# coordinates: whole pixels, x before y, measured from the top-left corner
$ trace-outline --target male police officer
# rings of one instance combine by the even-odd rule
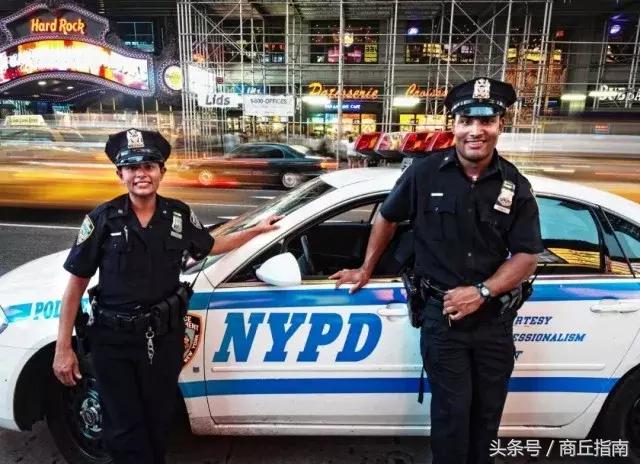
[[[80,300],[92,275],[100,268],[97,302],[88,332],[92,357],[102,408],[103,441],[116,463],[164,463],[165,443],[176,396],[178,375],[182,365],[184,322],[189,296],[187,289],[179,285],[180,264],[185,251],[198,260],[208,255],[227,252],[243,244],[258,234],[275,229],[278,217],[272,216],[250,229],[213,239],[187,205],[177,200],[161,197],[156,192],[166,170],[164,164],[170,153],[170,144],[157,132],[132,129],[109,136],[105,151],[117,168],[117,174],[129,192],[99,206],[86,216],[64,266],[71,274],[63,299],[53,368],[56,376],[64,385],[73,386],[82,378],[76,356],[72,348],[72,331]]]
[[[397,223],[408,219],[412,222],[415,242],[415,268],[426,303],[422,314],[421,351],[431,390],[431,442],[434,464],[488,463],[490,442],[496,438],[509,381],[514,365],[514,346],[512,336],[513,311],[505,309],[495,297],[517,287],[534,272],[538,253],[543,251],[537,206],[529,183],[512,164],[500,157],[495,149],[498,137],[504,126],[504,112],[517,98],[510,84],[486,78],[477,78],[454,87],[445,98],[445,105],[453,116],[454,147],[435,152],[411,165],[403,174],[383,205],[372,230],[364,263],[360,269],[341,271],[330,277],[338,279],[336,285],[354,282],[351,293],[366,284],[378,260],[394,233]]]

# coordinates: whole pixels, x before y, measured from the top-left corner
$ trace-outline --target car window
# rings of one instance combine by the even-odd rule
[[[339,223],[353,222],[364,223],[370,223],[373,217],[373,213],[377,207],[377,202],[372,204],[364,205],[345,211],[330,219],[326,222]]]
[[[327,213],[319,222],[300,230],[293,231],[279,243],[268,248],[244,266],[229,279],[229,283],[258,282],[255,271],[268,259],[282,252],[290,252],[296,258],[303,280],[322,281],[340,269],[347,268],[356,268],[362,264],[371,229],[371,216],[383,199],[379,196],[348,205]],[[409,264],[413,254],[413,237],[408,223],[399,226],[396,233],[380,259],[372,278],[397,277],[403,267]],[[301,243],[304,236],[306,240],[311,259],[311,265]],[[345,220],[335,220],[341,217]]]
[[[85,141],[83,137],[79,132],[71,131],[66,131],[62,132],[61,130],[60,134],[62,137],[63,141],[68,142],[83,142]]]
[[[54,136],[52,132],[46,130],[28,129],[20,134],[21,140],[26,141],[54,141]]]
[[[605,211],[606,218],[611,226],[617,240],[623,248],[625,254],[628,259],[633,271],[636,275],[640,275],[640,226],[634,224],[629,221],[611,213]]]
[[[318,177],[303,184],[298,187],[271,200],[259,207],[249,211],[243,214],[215,229],[213,233],[213,237],[221,236],[248,229],[259,223],[263,219],[272,215],[280,215],[285,216],[290,214],[309,203],[319,198],[325,194],[335,189],[335,188]],[[204,262],[205,268],[216,262],[223,255],[209,256]],[[188,274],[197,272],[202,267],[200,263],[195,263],[188,268],[184,273]]]
[[[563,199],[538,197],[537,201],[539,205],[541,233],[545,250],[538,257],[539,269],[540,274],[588,274],[605,272],[605,264],[598,226],[594,214],[588,206]]]
[[[257,151],[257,158],[262,159],[280,159],[284,157],[283,151],[278,148],[264,147]]]

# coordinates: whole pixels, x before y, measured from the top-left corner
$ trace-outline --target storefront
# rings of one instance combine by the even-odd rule
[[[4,98],[18,100],[36,100],[59,104],[111,92],[140,97],[178,96],[175,61],[158,57],[107,39],[111,29],[108,19],[70,3],[51,10],[48,3],[44,2],[30,5],[26,8],[0,20],[1,39],[0,46],[0,93]]]
[[[445,117],[441,114],[433,114],[434,103],[438,102],[440,109],[447,90],[443,87],[438,88],[422,86],[416,83],[412,83],[402,89],[402,93],[395,97],[393,102],[394,114],[394,130],[398,130],[404,132],[411,132],[442,129],[445,125]],[[429,108],[427,108],[427,102],[429,102]]]
[[[382,104],[379,88],[370,86],[362,87],[345,86],[343,90],[342,115],[342,134],[346,138],[376,131],[377,125],[381,122],[382,112]],[[306,124],[306,134],[310,137],[336,136],[338,129],[338,90],[337,86],[326,86],[318,82],[313,82],[308,85],[308,93],[303,99],[303,107]]]

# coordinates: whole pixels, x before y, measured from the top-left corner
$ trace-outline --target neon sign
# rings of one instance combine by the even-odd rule
[[[432,97],[444,97],[447,93],[445,88],[432,88],[430,87],[426,89],[420,88],[417,84],[413,83],[406,89],[405,95],[409,97],[417,97],[421,98]]]
[[[42,72],[74,72],[98,77],[132,89],[143,90],[150,90],[148,63],[146,59],[125,56],[106,47],[78,41],[68,40],[40,40],[21,44],[10,48],[0,53],[0,85],[19,78]]]
[[[34,18],[30,20],[30,29],[32,33],[59,33],[64,35],[73,34],[78,34],[85,35],[86,23],[81,18],[77,18],[75,21],[71,21],[63,17],[59,17],[51,20],[42,20],[39,18]]]
[[[373,87],[367,88],[343,88],[342,98],[347,99],[374,100],[378,98],[379,94],[379,90]],[[325,87],[319,82],[313,82],[308,85],[309,95],[314,96],[325,96],[331,98],[338,98],[339,94],[337,87]]]

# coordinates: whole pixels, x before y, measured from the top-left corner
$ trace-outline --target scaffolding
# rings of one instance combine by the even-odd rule
[[[614,42],[624,63],[611,63],[612,48],[609,17],[605,18],[601,40],[573,40],[553,12],[567,4],[552,0],[301,0],[178,0],[177,8],[180,62],[183,74],[182,120],[187,157],[196,157],[227,149],[243,139],[269,139],[296,143],[321,138],[339,141],[369,130],[393,131],[438,128],[447,123],[442,99],[451,86],[480,75],[511,82],[520,97],[508,115],[508,126],[511,131],[539,132],[561,107],[601,109],[613,100],[617,106],[633,111],[640,58],[640,15],[630,11],[634,23],[626,26],[628,39]],[[201,106],[202,95],[253,94],[290,96],[296,102],[293,116],[248,116],[236,107],[221,105]],[[352,101],[361,101],[360,117],[352,115]],[[623,102],[617,96],[625,88]]]

